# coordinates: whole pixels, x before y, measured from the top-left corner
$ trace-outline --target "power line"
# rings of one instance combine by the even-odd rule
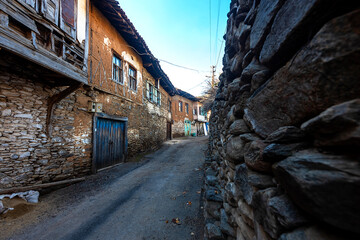
[[[212,58],[211,59],[212,52],[212,46],[211,41],[212,37],[212,33],[211,26],[212,28],[211,19],[211,0],[209,0],[209,19],[210,29],[209,27],[210,31],[210,40],[209,38],[210,42],[210,64],[211,66]]]
[[[193,69],[194,68],[190,68],[176,64],[170,62],[165,60],[159,59],[158,59],[159,61],[164,62],[177,67],[189,70],[199,72],[197,73],[202,72],[208,72],[208,71]]]
[[[218,0],[218,8],[217,23],[216,30],[215,45],[215,51],[214,49],[215,59],[216,59],[217,48],[218,36],[219,21],[220,15],[221,2],[220,1],[222,0]]]

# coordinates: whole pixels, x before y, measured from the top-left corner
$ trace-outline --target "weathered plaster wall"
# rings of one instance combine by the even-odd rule
[[[307,0],[301,1],[232,0],[228,17],[223,73],[220,77],[221,82],[213,105],[210,123],[211,132],[206,167],[205,215],[207,219],[206,239],[355,239],[359,237],[360,211],[358,203],[360,199],[359,131],[360,125],[360,83],[359,79],[360,49],[360,16],[359,3],[339,1]]]

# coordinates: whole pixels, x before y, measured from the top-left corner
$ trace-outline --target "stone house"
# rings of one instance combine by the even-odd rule
[[[175,94],[175,89],[144,41],[116,1],[81,0],[13,1],[4,0],[0,2],[0,138],[0,188],[5,188],[45,183],[82,176],[124,160],[126,156],[155,148],[162,142],[171,136],[171,117],[170,110],[171,96]]]

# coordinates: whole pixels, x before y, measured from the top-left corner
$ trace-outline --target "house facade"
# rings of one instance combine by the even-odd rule
[[[171,136],[171,115],[170,110],[171,96],[175,94],[175,89],[144,41],[115,0],[98,1],[94,0],[49,0],[45,1],[3,0],[0,4],[0,133],[0,188],[7,188],[52,182],[82,176],[125,160],[126,156],[131,156],[138,152],[151,150]]]

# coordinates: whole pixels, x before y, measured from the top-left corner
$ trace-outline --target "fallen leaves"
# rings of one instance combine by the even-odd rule
[[[192,203],[191,201],[188,201],[186,204],[190,206]]]
[[[178,218],[173,218],[172,221],[172,223],[179,225],[181,225],[180,219]]]

